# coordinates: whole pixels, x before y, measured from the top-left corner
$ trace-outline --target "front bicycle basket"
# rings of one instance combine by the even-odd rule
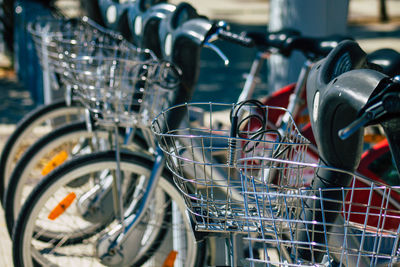
[[[247,240],[250,248],[248,261],[253,264],[261,264],[277,266],[387,266],[400,261],[399,239],[400,235],[400,186],[393,187],[376,182],[367,179],[345,171],[318,165],[293,161],[284,161],[271,157],[248,157],[240,160],[248,162],[256,161],[258,164],[243,164],[240,169],[240,174],[243,186],[247,223],[249,228],[258,228],[257,233],[249,234]],[[296,179],[282,179],[285,175],[274,175],[274,180],[264,180],[265,173],[294,172],[299,173],[313,172],[316,176],[323,177],[328,174],[339,181],[351,180],[350,184],[346,186],[326,188],[317,187],[313,189]],[[287,166],[282,168],[282,162]]]
[[[84,19],[80,21],[73,20],[66,24],[59,21],[60,25],[51,24],[55,29],[62,28],[59,31],[55,30],[46,35],[45,42],[48,48],[46,55],[54,59],[53,63],[56,67],[56,71],[65,85],[72,88],[73,96],[78,98],[94,115],[96,120],[103,125],[117,125],[127,127],[137,126],[142,127],[148,127],[152,119],[164,108],[168,107],[173,95],[174,90],[180,83],[180,71],[168,62],[160,62],[149,49],[139,49],[127,41],[120,35],[114,32],[93,26],[93,22]]]
[[[74,83],[74,91],[85,106],[94,114],[97,121],[103,125],[116,125],[128,127],[136,126],[144,128],[149,126],[153,118],[163,109],[167,108],[172,100],[176,88],[179,84],[179,72],[174,66],[167,62],[162,62],[151,60],[142,60],[146,53],[142,51],[136,50],[135,52],[131,51],[119,51],[118,55],[110,56],[85,56],[69,59],[66,77]]]
[[[49,73],[51,86],[56,90],[60,85],[60,79],[59,75],[64,71],[64,52],[60,50],[59,43],[54,41],[54,38],[66,40],[71,40],[72,43],[79,44],[100,43],[104,45],[115,47],[121,45],[130,47],[132,45],[126,42],[120,34],[113,32],[102,27],[86,17],[69,19],[65,18],[45,17],[38,17],[35,21],[28,23],[27,28],[34,42],[36,53],[43,71]],[[70,45],[68,49],[73,48]]]
[[[230,104],[204,103],[193,103],[175,106],[163,112],[155,118],[152,124],[152,129],[156,136],[160,146],[167,158],[167,165],[174,175],[175,182],[185,198],[186,204],[199,231],[218,232],[238,232],[257,231],[256,227],[248,227],[246,216],[245,196],[242,189],[242,182],[239,175],[242,167],[248,164],[257,167],[260,163],[256,161],[249,162],[240,160],[249,157],[260,157],[273,155],[302,162],[309,143],[299,132],[294,124],[292,119],[280,129],[268,124],[268,117],[277,114],[283,114],[287,111],[281,108],[251,105],[246,105],[238,112],[230,110],[237,110],[238,105]],[[271,178],[264,177],[260,179],[291,179],[290,175],[303,174],[294,170],[282,172],[283,177],[277,177],[271,173]],[[176,128],[170,127],[177,115],[185,115],[180,127]],[[225,127],[220,123],[232,117],[237,116],[232,125]],[[285,168],[283,163],[280,168]],[[275,208],[273,203],[270,208]],[[302,180],[301,176],[296,178]]]

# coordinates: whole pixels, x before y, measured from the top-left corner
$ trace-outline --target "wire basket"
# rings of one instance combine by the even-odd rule
[[[73,95],[79,99],[95,116],[96,120],[103,125],[118,125],[128,127],[136,126],[144,128],[149,126],[152,119],[163,109],[167,107],[172,99],[174,90],[180,83],[180,72],[174,66],[167,62],[159,62],[153,53],[147,49],[140,49],[128,42],[119,33],[102,28],[85,17],[81,19],[42,19],[31,25],[30,28],[36,42],[43,62],[47,60],[49,64],[62,82],[73,89]]]
[[[89,48],[93,45],[107,47],[110,49],[117,47],[124,47],[135,50],[134,46],[123,39],[122,35],[104,28],[97,24],[93,21],[86,17],[69,19],[65,18],[45,17],[40,17],[34,21],[27,24],[27,28],[31,35],[35,45],[35,49],[41,66],[44,72],[49,74],[50,83],[53,88],[58,89],[61,83],[59,75],[65,70],[65,56],[74,53],[79,47],[79,51],[88,55],[94,52]],[[63,40],[63,46],[60,50],[60,40]],[[82,49],[83,45],[87,49]]]
[[[212,232],[237,232],[258,231],[255,227],[249,228],[245,215],[245,197],[243,193],[239,169],[248,164],[259,164],[255,162],[244,162],[239,159],[250,157],[273,155],[302,162],[305,156],[309,142],[299,132],[292,120],[280,130],[273,125],[267,125],[268,117],[287,112],[283,108],[252,105],[239,106],[234,104],[202,103],[193,103],[175,106],[163,112],[155,118],[152,124],[152,129],[156,136],[160,146],[167,158],[167,166],[173,173],[175,182],[185,198],[187,207],[196,225],[196,230]],[[177,117],[185,115],[180,128],[169,127]],[[282,174],[289,177],[303,174],[294,169]],[[229,121],[229,117],[235,117],[230,127],[221,127],[221,121]]]
[[[129,51],[121,51],[117,54],[112,56],[84,56],[76,58],[70,58],[68,68],[65,75],[66,79],[71,80],[75,84],[74,89],[75,93],[86,107],[94,114],[97,121],[103,125],[117,125],[127,127],[131,127],[135,126],[144,128],[148,128],[153,118],[162,110],[168,107],[173,99],[175,90],[179,86],[180,78],[180,72],[170,63],[151,60],[142,60],[141,58],[146,57],[146,52],[137,49],[135,52]]]
[[[267,157],[250,157],[241,159],[244,163],[240,169],[246,208],[246,217],[249,229],[258,228],[257,233],[250,233],[247,239],[250,248],[248,260],[251,266],[368,266],[387,266],[400,261],[399,235],[400,231],[400,187],[381,184],[345,171],[316,165]],[[342,181],[347,180],[351,181],[347,186],[332,188],[311,188],[304,185],[303,181],[292,176],[288,179],[284,179],[282,172],[314,172],[316,176],[323,178],[329,175]],[[275,176],[274,180],[264,181],[265,173],[277,172],[281,174]],[[248,164],[250,161],[258,164]]]

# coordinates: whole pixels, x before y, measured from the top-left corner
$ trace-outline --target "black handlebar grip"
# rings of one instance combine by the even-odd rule
[[[247,47],[253,47],[254,45],[254,43],[252,39],[243,35],[241,35],[222,29],[221,28],[218,32],[218,37],[224,40]]]

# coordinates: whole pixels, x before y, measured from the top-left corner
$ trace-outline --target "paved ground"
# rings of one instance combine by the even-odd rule
[[[378,22],[378,0],[351,0],[349,12],[349,34],[353,36],[367,52],[383,47],[389,47],[400,50],[400,1],[396,0],[388,0],[388,12],[391,22],[382,24]],[[22,85],[18,84],[12,71],[6,70],[9,63],[4,56],[0,53],[0,152],[6,139],[15,127],[15,123],[25,114],[33,108],[34,104],[29,93]],[[268,0],[253,0],[244,2],[239,0],[189,0],[199,11],[199,13],[206,14],[210,17],[224,19],[235,22],[241,25],[264,28],[268,21]],[[0,207],[0,266],[11,267],[11,243],[5,228],[5,224],[3,218],[3,211]],[[209,80],[209,75],[206,74],[200,77],[200,83],[199,88],[205,92],[217,90],[220,85],[222,77],[213,80]],[[236,76],[240,79],[241,75],[247,67],[237,67],[237,73],[230,72],[231,76]],[[204,64],[205,69],[211,65]],[[178,0],[171,1],[177,4]],[[208,71],[213,71],[212,67]],[[207,70],[203,71],[207,74]]]

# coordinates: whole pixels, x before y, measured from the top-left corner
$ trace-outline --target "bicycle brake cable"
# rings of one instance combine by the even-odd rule
[[[279,131],[272,129],[266,129],[267,121],[265,109],[263,105],[260,101],[251,99],[239,103],[233,107],[230,114],[231,122],[231,126],[230,137],[236,137],[245,138],[251,140],[246,141],[242,147],[242,151],[245,153],[249,153],[253,151],[260,143],[264,136],[269,133],[273,133],[277,135],[277,140],[280,141],[281,137]],[[252,105],[256,107],[256,111],[250,114],[239,120],[241,113],[244,112],[243,108],[248,106]],[[236,147],[236,140],[231,139],[230,143],[231,147],[231,158],[230,162],[232,161],[233,151]],[[258,122],[260,125],[256,130],[252,130],[250,127]],[[256,141],[253,146],[249,147],[250,141]],[[244,127],[248,127],[249,131],[244,131],[240,130]],[[246,122],[248,126],[243,126]]]

